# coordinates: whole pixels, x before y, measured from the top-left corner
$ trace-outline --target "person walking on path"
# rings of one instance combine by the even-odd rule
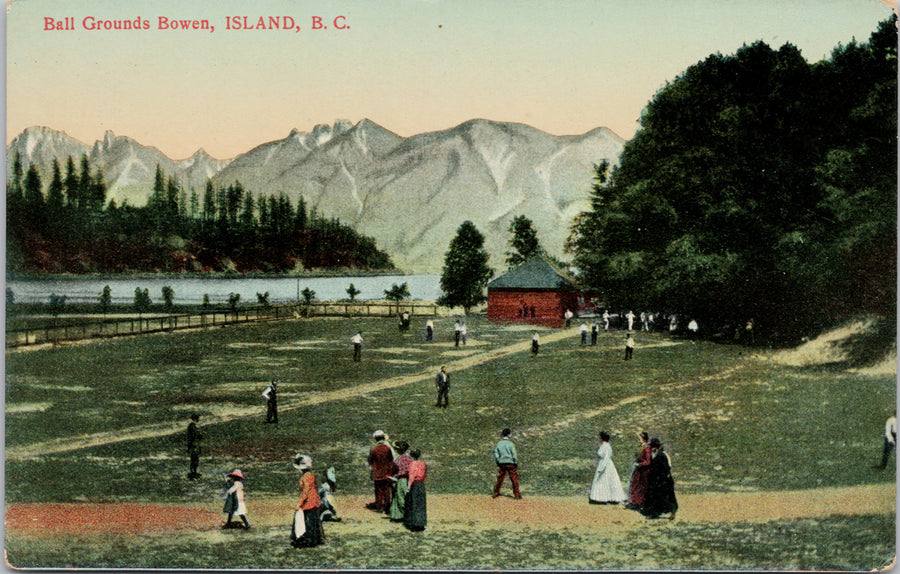
[[[307,455],[297,454],[292,461],[293,466],[302,473],[299,480],[300,494],[297,510],[294,515],[291,533],[291,545],[296,548],[318,546],[324,542],[324,532],[320,516],[321,506],[321,500],[316,487],[316,479],[311,470],[312,466],[312,459]]]
[[[337,516],[337,511],[334,502],[334,498],[333,494],[336,487],[336,475],[334,466],[330,466],[326,469],[325,478],[325,482],[319,487],[318,492],[321,504],[319,513],[321,521],[342,522],[341,518]]]
[[[202,476],[198,471],[199,459],[201,452],[201,448],[200,444],[202,439],[202,434],[198,431],[197,424],[200,418],[199,414],[195,413],[191,415],[191,421],[187,428],[187,448],[190,458],[190,463],[188,479],[194,480]]]
[[[394,482],[394,486],[389,514],[391,522],[402,522],[405,514],[405,502],[409,484],[409,464],[413,459],[407,452],[409,446],[407,442],[401,440],[394,443],[395,451],[400,455],[395,459],[396,473],[392,478]]]
[[[565,324],[565,328],[569,328],[571,324],[571,321],[574,316],[573,312],[571,310],[567,309],[564,314]]]
[[[243,529],[249,529],[250,525],[244,500],[243,474],[239,469],[235,469],[225,477],[228,481],[224,494],[225,496],[225,504],[222,511],[226,514],[226,518],[221,528],[226,529],[236,528],[232,522],[232,517],[236,514],[241,518]]]
[[[379,512],[389,513],[391,501],[391,477],[396,474],[396,467],[394,463],[394,453],[388,443],[388,439],[384,431],[378,430],[373,433],[373,439],[376,443],[370,451],[368,458],[368,465],[370,466],[374,489],[375,501],[366,505],[366,508]]]
[[[437,402],[435,406],[439,408],[447,408],[449,401],[449,387],[450,389],[449,375],[447,374],[445,366],[441,366],[439,371],[435,377],[435,382],[437,390]]]
[[[354,347],[353,354],[353,362],[361,362],[361,352],[363,340],[361,333],[362,332],[358,332],[350,339]]]
[[[591,326],[591,346],[596,346],[597,344],[599,327],[597,323],[593,322]]]
[[[639,509],[644,505],[646,496],[647,488],[649,467],[652,459],[652,450],[647,440],[648,436],[646,432],[641,432],[641,449],[637,456],[634,464],[629,487],[629,497],[630,501],[626,506],[631,509]]]
[[[587,343],[588,328],[586,324],[582,323],[579,328],[580,337],[582,346],[586,345]]]
[[[881,470],[886,468],[890,453],[896,449],[897,425],[896,413],[888,418],[885,424],[885,430],[883,440],[882,458],[879,467]]]
[[[459,320],[456,320],[454,327],[454,341],[455,347],[459,347],[461,339],[461,332],[462,328]]]
[[[505,477],[508,473],[512,485],[514,498],[518,500],[522,498],[519,487],[517,467],[518,461],[516,445],[511,440],[511,430],[508,428],[504,428],[501,434],[501,439],[495,446],[493,450],[494,461],[498,467],[498,474],[496,484],[492,495],[494,499],[500,496],[500,491]]]
[[[618,472],[612,460],[612,449],[609,443],[611,436],[603,430],[600,434],[601,443],[596,454],[596,470],[591,484],[589,496],[589,504],[623,504],[627,499]]]
[[[678,506],[674,489],[674,481],[671,474],[671,462],[659,439],[655,437],[650,441],[651,455],[651,461],[648,474],[647,491],[644,503],[641,508],[641,513],[648,518],[658,518],[664,514],[669,514],[669,519],[674,520]]]
[[[410,454],[411,460],[408,467],[409,483],[409,489],[405,501],[404,524],[410,531],[425,531],[427,522],[427,504],[425,488],[425,482],[427,475],[427,464],[421,460],[421,454],[419,450],[412,450]]]
[[[463,346],[466,346],[467,338],[467,327],[465,322],[462,322],[460,326],[460,339]]]
[[[425,326],[425,341],[433,341],[434,337],[434,325],[432,319],[427,319]]]
[[[540,339],[538,333],[534,333],[531,343],[531,352],[533,357],[537,355],[539,351],[540,345]]]
[[[604,310],[602,317],[604,321],[604,329],[605,331],[609,331],[610,323],[610,315],[608,311],[609,310]]]
[[[266,423],[278,424],[277,403],[277,387],[275,382],[273,380],[263,392],[262,396],[266,399],[267,405]]]
[[[633,335],[629,332],[625,340],[625,355],[624,360],[631,360],[635,344],[634,340]]]

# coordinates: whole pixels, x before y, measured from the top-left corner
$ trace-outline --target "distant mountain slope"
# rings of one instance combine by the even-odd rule
[[[366,119],[354,125],[344,121],[318,126],[309,134],[294,130],[283,140],[265,143],[231,160],[214,160],[201,150],[187,160],[173,161],[157,150],[109,132],[91,147],[49,128],[29,128],[13,141],[8,151],[9,161],[18,150],[25,166],[34,161],[47,184],[53,157],[78,159],[82,153],[88,153],[92,165],[103,167],[111,198],[142,206],[151,192],[157,164],[185,188],[202,193],[208,177],[217,189],[237,181],[256,194],[286,194],[295,204],[300,196],[322,216],[336,217],[377,241],[380,248],[386,250],[400,269],[419,272],[440,272],[447,247],[462,221],[470,220],[484,233],[491,266],[502,271],[509,240],[508,225],[515,216],[524,214],[533,221],[541,242],[551,255],[560,256],[574,216],[587,207],[594,164],[604,159],[616,164],[625,141],[606,128],[599,128],[578,136],[554,136],[523,124],[473,120],[447,130],[403,138]]]

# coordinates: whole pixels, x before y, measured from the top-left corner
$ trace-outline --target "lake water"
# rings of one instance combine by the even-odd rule
[[[359,292],[356,300],[384,299],[384,291],[407,282],[412,299],[434,300],[441,296],[439,275],[390,275],[367,277],[275,278],[135,278],[28,280],[7,281],[7,288],[12,289],[16,303],[46,303],[51,294],[64,295],[70,303],[96,302],[105,285],[110,285],[113,304],[132,304],[135,288],[148,289],[152,304],[162,303],[162,288],[167,285],[174,290],[174,304],[200,304],[207,293],[212,304],[227,303],[230,293],[238,293],[242,304],[253,304],[257,303],[257,293],[269,293],[269,302],[274,304],[302,300],[301,292],[307,288],[315,291],[315,300],[336,300],[349,298],[346,292],[351,282]]]

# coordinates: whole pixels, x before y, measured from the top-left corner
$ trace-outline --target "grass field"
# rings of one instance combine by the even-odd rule
[[[524,498],[586,499],[599,430],[613,434],[614,461],[623,479],[637,448],[636,433],[643,429],[661,438],[672,460],[677,493],[685,497],[779,492],[895,484],[895,470],[877,471],[884,421],[895,405],[895,376],[836,368],[785,366],[769,351],[638,333],[634,361],[622,361],[624,333],[602,333],[597,347],[581,347],[577,333],[539,329],[546,343],[534,359],[526,349],[533,329],[492,324],[471,316],[468,345],[456,349],[451,342],[453,318],[436,319],[437,342],[425,342],[419,328],[400,333],[393,319],[312,319],[154,335],[10,352],[6,356],[6,508],[25,503],[146,503],[196,506],[198,516],[216,515],[222,473],[239,466],[244,472],[252,521],[254,505],[283,504],[289,517],[298,478],[288,459],[297,450],[311,454],[319,477],[329,464],[338,470],[337,502],[365,499],[371,489],[365,462],[375,428],[420,448],[429,467],[428,497],[468,497],[473,523],[448,521],[431,510],[427,535],[417,535],[365,515],[329,527],[327,545],[307,552],[291,549],[283,540],[288,524],[278,516],[249,532],[219,532],[211,517],[195,528],[106,535],[79,531],[51,537],[9,528],[6,543],[10,564],[35,566],[267,568],[271,567],[630,568],[883,568],[895,556],[894,511],[815,511],[815,495],[803,497],[811,516],[748,522],[717,517],[651,522],[623,509],[590,507],[596,513],[579,522],[612,520],[610,529],[568,528],[565,516],[523,515],[516,533],[474,519],[488,513],[495,469],[489,452],[503,427],[512,427],[520,454],[520,476]],[[200,481],[188,481],[184,431],[191,412],[200,412],[204,449]],[[265,426],[262,390],[271,379],[279,381],[280,424]],[[450,409],[436,409],[433,374],[444,363],[451,375]],[[362,363],[352,363],[349,337],[360,329],[365,340]],[[392,552],[375,557],[367,547],[384,542]],[[626,513],[624,526],[610,512]]]

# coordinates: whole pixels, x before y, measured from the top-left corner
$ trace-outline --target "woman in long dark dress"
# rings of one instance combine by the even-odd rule
[[[404,525],[411,531],[425,531],[427,520],[427,512],[426,495],[424,483],[427,475],[427,464],[419,459],[421,454],[418,450],[414,450],[409,453],[413,460],[408,465],[409,484],[405,502]]]
[[[296,455],[293,461],[293,466],[303,472],[299,481],[300,487],[300,498],[291,531],[291,544],[295,547],[314,547],[324,542],[324,533],[320,516],[321,502],[316,486],[316,480],[311,470],[312,460],[308,455]]]
[[[651,462],[649,467],[647,489],[644,504],[641,508],[641,513],[649,518],[658,518],[664,514],[670,514],[669,519],[674,519],[678,506],[674,490],[674,481],[671,474],[671,466],[668,456],[664,451],[659,438],[653,438],[650,443],[651,453]]]

